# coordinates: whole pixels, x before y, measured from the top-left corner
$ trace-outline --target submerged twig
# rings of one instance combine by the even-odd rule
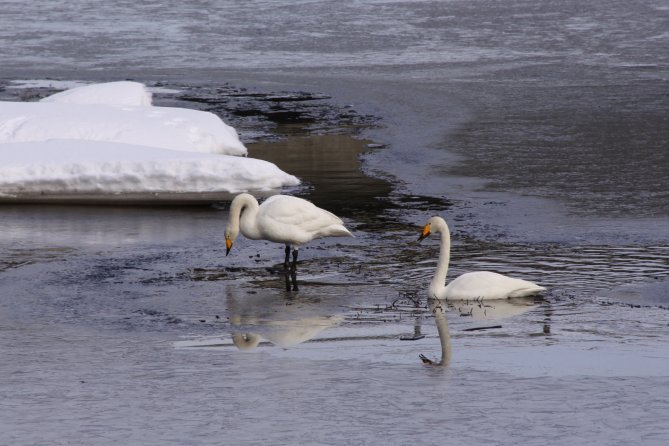
[[[490,329],[495,329],[502,328],[502,325],[493,325],[495,326],[476,327],[463,329],[462,331],[478,331]]]

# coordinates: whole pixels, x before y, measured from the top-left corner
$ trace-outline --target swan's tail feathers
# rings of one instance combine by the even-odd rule
[[[328,235],[335,236],[343,236],[354,237],[354,236],[347,228],[342,225],[334,225],[330,227],[330,234]]]
[[[516,290],[509,294],[509,298],[525,297],[540,293],[541,292],[546,290],[545,287],[533,284],[530,286]]]

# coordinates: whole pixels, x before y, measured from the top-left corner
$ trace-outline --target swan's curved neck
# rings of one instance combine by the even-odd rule
[[[256,199],[252,196],[248,194],[241,194],[234,199],[231,204],[229,217],[228,230],[233,240],[241,230],[245,237],[252,239],[256,239],[260,238],[256,225],[256,218],[259,211],[259,205]]]
[[[437,268],[436,272],[431,282],[429,290],[429,295],[432,297],[439,298],[441,293],[445,287],[446,280],[450,259],[450,232],[448,226],[444,224],[438,228],[440,233],[440,251]]]

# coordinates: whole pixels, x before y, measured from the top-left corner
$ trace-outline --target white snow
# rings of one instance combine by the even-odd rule
[[[266,161],[231,155],[246,155],[247,151],[234,129],[212,113],[180,108],[151,106],[151,95],[143,84],[123,81],[104,84],[81,86],[50,96],[39,102],[0,102],[0,201],[45,201],[90,202],[115,200],[120,202],[141,201],[179,201],[210,202],[230,199],[233,195],[244,191],[266,195],[283,187],[299,184],[299,180]]]
[[[97,84],[75,87],[44,98],[39,102],[51,102],[67,104],[79,104],[84,105],[97,104],[114,105],[137,106],[152,106],[152,95],[147,89],[145,85],[141,83],[129,81],[120,81],[101,84]]]
[[[234,194],[245,191],[270,191],[300,183],[297,178],[282,171],[274,164],[261,160],[242,157],[186,152],[120,143],[74,140],[52,140],[39,142],[24,142],[0,144],[0,200],[54,196],[128,194],[156,194],[205,193]]]
[[[144,145],[154,147],[197,152],[236,155],[246,155],[247,149],[240,141],[235,129],[227,125],[217,116],[212,113],[188,109],[168,107],[126,106],[95,104],[88,105],[35,102],[0,102],[0,143],[11,142],[44,141],[50,139],[79,139]]]

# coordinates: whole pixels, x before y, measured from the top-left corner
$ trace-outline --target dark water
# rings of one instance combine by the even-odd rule
[[[669,249],[667,148],[668,8],[662,1],[616,2],[365,1],[359,2],[298,1],[206,2],[4,2],[0,16],[1,98],[31,100],[49,90],[10,88],[14,80],[45,78],[100,81],[130,78],[181,91],[156,94],[156,103],[212,110],[239,129],[252,155],[271,160],[306,182],[292,191],[340,214],[357,237],[319,241],[300,251],[299,292],[285,292],[285,278],[272,268],[282,260],[282,246],[240,238],[227,258],[221,243],[227,208],[158,208],[2,206],[0,246],[0,443],[5,444],[269,444],[441,444],[445,441],[470,444],[666,444],[669,377]],[[459,305],[447,311],[453,353],[448,369],[422,366],[417,355],[439,356],[438,332],[422,295],[436,265],[437,242],[414,243],[419,225],[435,212],[448,218],[454,237],[451,277],[470,270],[488,269],[536,281],[550,288],[537,302]]]

